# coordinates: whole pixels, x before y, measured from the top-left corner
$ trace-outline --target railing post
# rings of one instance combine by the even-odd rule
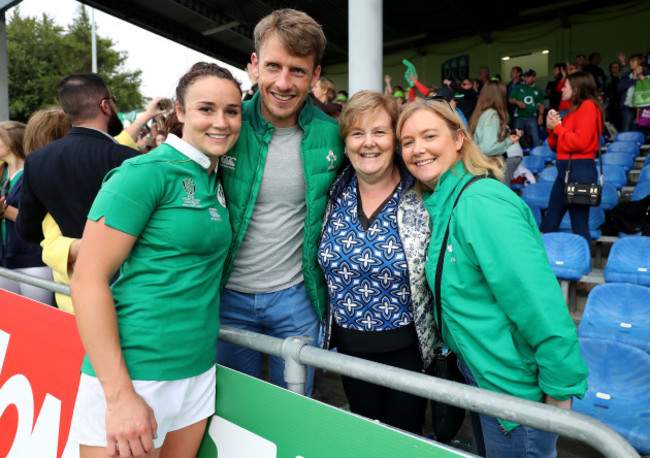
[[[284,379],[287,384],[287,389],[301,395],[305,395],[305,386],[307,378],[307,366],[300,362],[299,357],[301,351],[303,347],[314,340],[306,336],[296,336],[287,338],[283,341],[282,348],[282,356],[285,361]]]

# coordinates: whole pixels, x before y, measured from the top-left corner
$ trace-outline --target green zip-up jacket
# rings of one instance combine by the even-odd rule
[[[576,328],[570,316],[557,280],[550,267],[540,234],[530,210],[523,200],[495,179],[483,179],[472,184],[463,193],[452,215],[441,280],[442,318],[444,343],[469,367],[479,387],[539,402],[543,401],[544,393],[558,400],[566,400],[573,396],[582,397],[586,391],[588,370],[580,354]],[[461,189],[472,178],[460,161],[442,175],[433,193],[424,203],[434,223],[426,266],[427,279],[433,292],[438,259],[443,237],[452,212],[452,207]],[[499,419],[508,432],[518,424]]]
[[[314,106],[308,97],[300,113],[298,122],[303,131],[301,151],[306,188],[306,210],[302,256],[304,282],[310,300],[318,316],[322,320],[326,309],[327,295],[324,277],[317,261],[318,242],[327,201],[327,193],[344,158],[343,146],[338,129],[338,122]],[[230,215],[233,237],[225,264],[221,288],[225,287],[231,272],[234,260],[244,237],[257,197],[263,174],[265,161],[274,128],[260,113],[260,97],[258,92],[251,100],[244,102],[242,116],[242,126],[240,136],[234,147],[225,155],[220,158],[219,170]]]

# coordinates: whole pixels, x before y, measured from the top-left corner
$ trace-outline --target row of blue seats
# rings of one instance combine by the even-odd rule
[[[641,236],[617,239],[612,246],[604,271],[605,282],[612,283],[630,283],[650,287],[650,237]],[[577,281],[591,271],[591,255],[589,243],[579,235],[567,232],[543,233],[542,238],[547,254],[551,268],[559,280]],[[650,315],[650,301],[648,311]]]
[[[642,455],[650,454],[650,308],[650,288],[630,283],[606,283],[595,287],[589,294],[578,330],[582,357],[589,368],[588,389],[583,399],[574,400],[572,409],[601,421],[616,430]]]
[[[531,150],[531,155],[522,157],[521,166],[529,170],[535,175],[543,174],[548,170],[556,170],[555,167],[547,168],[547,164],[555,160],[555,154],[549,149],[552,156],[543,157],[534,153],[538,149],[545,149],[541,146]],[[627,173],[634,168],[636,157],[625,153],[607,153],[602,156],[603,170],[605,173],[605,179],[607,182],[607,174],[608,167],[618,167],[622,168],[623,172]],[[650,165],[650,156],[647,156],[643,167],[646,168]],[[626,176],[621,186],[621,187],[626,183]],[[598,161],[597,167],[600,172],[600,165]]]

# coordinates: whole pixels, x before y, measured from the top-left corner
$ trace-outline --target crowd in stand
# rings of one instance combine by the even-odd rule
[[[24,125],[11,121],[0,123],[2,266],[71,285],[72,299],[0,278],[0,287],[75,313],[86,353],[70,436],[79,442],[82,455],[139,456],[160,447],[169,456],[195,456],[209,418],[214,412],[215,362],[261,378],[261,353],[216,340],[220,323],[281,338],[305,334],[323,348],[418,372],[429,370],[442,345],[454,353],[467,384],[569,409],[572,397],[585,394],[587,369],[580,355],[575,330],[530,210],[508,187],[525,149],[540,144],[540,132],[557,155],[558,174],[544,231],[555,231],[567,206],[560,201],[566,168],[574,181],[596,181],[595,155],[604,129],[631,130],[639,110],[632,103],[633,88],[649,74],[647,56],[620,54],[604,73],[598,52],[554,67],[554,78],[543,91],[536,83],[536,70],[513,67],[507,85],[481,66],[477,79],[442,79],[440,87],[426,86],[413,74],[406,89],[385,76],[385,93],[362,91],[350,97],[321,72],[320,61],[327,41],[318,23],[296,10],[278,10],[261,20],[255,29],[255,50],[247,70],[253,86],[243,94],[233,75],[216,64],[197,63],[179,80],[174,101],[157,96],[126,129],[117,116],[118,102],[98,74],[70,74],[57,87],[61,107],[39,111]],[[343,386],[353,412],[417,434],[423,433],[425,400],[344,376]],[[485,456],[555,456],[556,435],[501,419],[474,414],[472,420],[478,454]],[[285,387],[283,359],[270,357],[270,382]],[[585,211],[568,206],[575,231],[588,238]],[[309,369],[305,395],[311,396],[315,371]]]

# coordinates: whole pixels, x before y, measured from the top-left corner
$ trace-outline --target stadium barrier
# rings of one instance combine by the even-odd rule
[[[306,337],[291,337],[284,340],[222,325],[219,336],[222,340],[283,358],[286,362],[285,379],[290,390],[303,395],[308,365],[379,385],[492,416],[531,426],[538,429],[548,431],[586,443],[607,457],[640,457],[634,448],[621,436],[608,426],[586,415],[552,406],[457,383],[442,379],[312,347]],[[0,267],[0,276],[40,287],[63,294],[69,294],[69,287]],[[0,418],[3,412],[0,404]],[[0,394],[5,386],[1,385]]]

